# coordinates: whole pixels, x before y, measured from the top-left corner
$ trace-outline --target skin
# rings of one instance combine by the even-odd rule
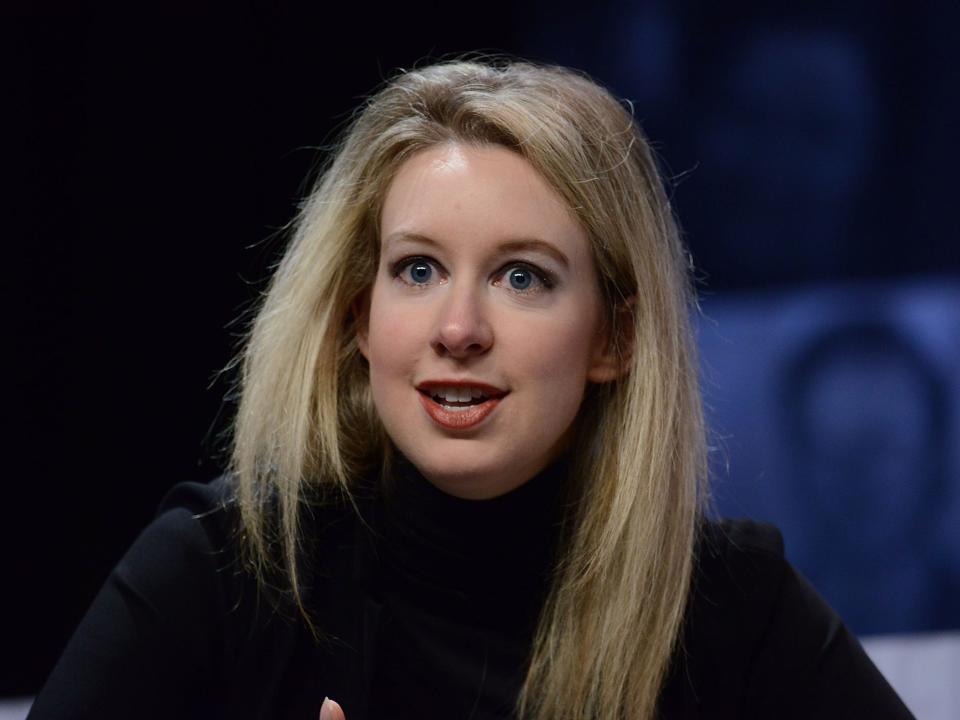
[[[373,399],[390,438],[432,484],[453,496],[470,499],[489,499],[516,489],[558,457],[568,446],[587,383],[609,381],[618,375],[618,363],[608,348],[597,276],[587,235],[563,201],[525,159],[503,147],[450,143],[423,150],[406,160],[389,186],[382,211],[380,261],[371,292],[356,307],[360,320],[358,347],[369,363]],[[419,388],[425,381],[453,379],[481,382],[507,392],[493,411],[474,427],[453,429],[440,425],[426,412]]]
[[[345,720],[344,712],[338,703],[328,698],[325,698],[322,704],[319,716],[320,720]]]

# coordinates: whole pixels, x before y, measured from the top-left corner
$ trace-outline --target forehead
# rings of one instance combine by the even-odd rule
[[[423,235],[442,240],[467,243],[472,247],[511,238],[536,238],[556,245],[565,255],[582,258],[589,253],[588,237],[582,227],[563,199],[525,158],[503,147],[491,145],[477,146],[449,143],[422,150],[404,162],[389,186],[382,210],[380,228],[386,246],[391,237]]]

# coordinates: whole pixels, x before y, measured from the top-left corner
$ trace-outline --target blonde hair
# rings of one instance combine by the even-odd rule
[[[679,638],[688,594],[705,473],[704,432],[689,314],[693,305],[687,258],[649,147],[631,113],[593,80],[567,69],[506,60],[446,62],[402,73],[373,95],[355,116],[298,216],[292,238],[254,320],[242,359],[239,406],[233,434],[232,470],[236,477],[243,550],[261,583],[278,567],[308,624],[311,620],[302,603],[298,566],[301,506],[307,498],[336,491],[346,494],[387,455],[389,446],[370,397],[367,367],[357,348],[352,304],[371,286],[378,261],[380,204],[398,167],[416,151],[444,142],[502,145],[524,157],[564,198],[590,237],[609,322],[626,368],[619,380],[590,388],[582,409],[574,478],[576,495],[561,556],[540,620],[517,710],[522,718],[653,718],[657,698]]]

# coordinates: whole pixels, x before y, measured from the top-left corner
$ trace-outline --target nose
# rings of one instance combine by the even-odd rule
[[[434,350],[439,356],[463,359],[482,354],[489,350],[493,342],[493,330],[483,306],[483,300],[474,289],[464,286],[460,288],[451,288],[449,293],[443,298],[431,344]]]

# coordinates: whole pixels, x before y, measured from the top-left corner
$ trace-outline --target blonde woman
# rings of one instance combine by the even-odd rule
[[[840,621],[784,560],[779,534],[768,525],[706,521],[704,432],[689,316],[693,308],[687,260],[646,139],[625,107],[590,79],[566,69],[508,61],[460,61],[402,73],[371,97],[352,122],[297,219],[290,243],[251,327],[242,360],[231,472],[208,486],[180,485],[111,576],[34,705],[32,717],[371,718],[492,718],[569,719],[725,717],[910,717]]]

